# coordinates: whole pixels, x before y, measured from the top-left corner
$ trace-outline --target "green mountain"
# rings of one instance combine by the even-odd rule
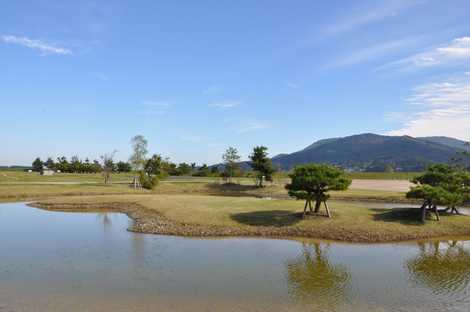
[[[289,170],[295,165],[313,162],[334,164],[349,170],[382,171],[389,167],[399,171],[418,171],[422,170],[431,163],[437,163],[448,162],[466,147],[465,142],[453,138],[441,137],[414,138],[409,136],[387,136],[367,133],[339,138],[331,138],[318,141],[300,151],[290,154],[284,154],[273,157],[273,162],[284,170]]]
[[[469,142],[464,141],[449,137],[439,136],[433,136],[429,137],[419,137],[418,139],[441,144],[451,147],[468,151],[470,151],[470,146]]]

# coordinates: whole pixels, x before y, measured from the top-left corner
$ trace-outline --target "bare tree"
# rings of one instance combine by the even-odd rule
[[[111,174],[114,170],[115,166],[113,159],[114,155],[115,155],[116,151],[111,152],[113,153],[107,153],[100,156],[100,157],[102,161],[102,173],[104,180],[104,184],[109,184],[111,179]]]
[[[146,161],[146,157],[148,153],[147,146],[148,146],[148,142],[143,135],[137,135],[131,139],[131,141],[133,152],[129,160],[132,165],[134,170],[138,171],[143,170]]]

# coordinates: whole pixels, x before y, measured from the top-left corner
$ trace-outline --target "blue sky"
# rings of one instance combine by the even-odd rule
[[[37,156],[78,155],[93,158],[117,149],[116,159],[129,158],[131,137],[140,133],[148,139],[150,152],[161,154],[177,162],[216,163],[227,146],[237,147],[245,159],[254,145],[268,145],[271,155],[296,151],[319,139],[368,132],[411,136],[443,135],[470,140],[470,2],[465,0],[349,1],[225,1],[221,0],[207,1],[0,1],[0,165],[29,164]]]

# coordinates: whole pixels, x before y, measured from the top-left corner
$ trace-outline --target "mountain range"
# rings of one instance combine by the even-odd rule
[[[407,171],[420,171],[430,164],[435,163],[444,163],[448,162],[464,150],[470,151],[470,147],[467,142],[453,138],[440,136],[430,137],[389,136],[366,133],[346,137],[325,139],[317,141],[301,150],[290,154],[280,154],[272,158],[274,164],[283,170],[288,170],[296,165],[314,162],[319,163],[327,163],[339,166],[349,171],[382,171],[386,170]],[[243,167],[250,164],[246,162]]]

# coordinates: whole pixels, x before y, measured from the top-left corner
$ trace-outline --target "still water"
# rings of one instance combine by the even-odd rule
[[[50,212],[28,207],[23,204],[0,204],[0,311],[275,311],[470,311],[470,240],[449,240],[372,245],[335,243],[331,242],[236,238],[224,239],[195,239],[130,233],[125,230],[131,221],[125,215],[113,213],[70,213]]]

